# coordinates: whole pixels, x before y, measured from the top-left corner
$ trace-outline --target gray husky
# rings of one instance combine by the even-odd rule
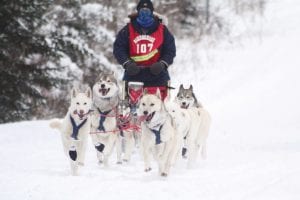
[[[185,108],[186,109],[190,107],[190,106],[193,107],[201,108],[203,107],[201,103],[199,102],[198,101],[193,91],[193,87],[194,86],[190,85],[189,89],[185,89],[182,84],[181,84],[178,92],[176,97],[176,101],[180,104],[181,108]]]
[[[91,128],[91,135],[93,143],[97,151],[97,156],[100,163],[108,164],[108,159],[112,152],[115,145],[117,146],[117,155],[118,163],[121,163],[121,148],[119,136],[119,131],[117,125],[118,109],[119,99],[119,88],[115,77],[113,73],[101,73],[97,79],[93,87],[93,110]]]
[[[184,88],[181,84],[175,100],[180,106],[182,108],[187,110],[191,120],[190,129],[188,133],[185,137],[185,146],[182,151],[182,155],[185,157],[188,156],[188,166],[192,168],[192,166],[196,160],[199,151],[201,148],[201,154],[203,159],[207,158],[206,157],[206,142],[211,122],[211,118],[207,110],[204,109],[202,105],[197,99],[194,93],[192,84],[188,89]]]

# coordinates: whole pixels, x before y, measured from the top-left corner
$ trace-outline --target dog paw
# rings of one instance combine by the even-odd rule
[[[103,163],[102,159],[101,161],[100,159],[98,162],[99,165],[102,165]]]
[[[152,170],[149,166],[149,168],[147,168],[143,171],[148,172]]]
[[[96,145],[95,146],[96,150],[102,153],[105,147],[105,145],[100,143]]]
[[[167,177],[168,175],[169,174],[162,172],[164,173],[161,173],[162,178],[163,177]]]
[[[182,157],[185,157],[187,153],[187,148],[183,147],[182,150]]]
[[[71,150],[69,151],[69,155],[71,159],[71,160],[76,161],[77,157],[77,153],[76,150]]]

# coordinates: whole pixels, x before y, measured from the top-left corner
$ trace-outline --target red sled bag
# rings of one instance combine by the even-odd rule
[[[144,87],[142,82],[128,82],[128,87],[129,103],[132,105],[136,105],[139,101],[143,94],[144,89],[146,89],[148,94],[156,94],[157,89],[161,90],[160,91],[161,97],[163,101],[164,101],[168,94],[167,87],[168,86],[148,86]]]

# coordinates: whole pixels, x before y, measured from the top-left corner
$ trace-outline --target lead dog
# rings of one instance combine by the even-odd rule
[[[57,119],[52,120],[49,125],[52,128],[58,129],[61,133],[62,142],[64,151],[68,157],[70,162],[71,170],[72,175],[78,175],[78,165],[84,165],[84,161],[86,148],[87,138],[89,134],[91,121],[90,119],[89,112],[91,108],[92,102],[92,93],[90,88],[88,88],[85,93],[79,93],[76,89],[72,89],[71,96],[71,103],[69,107],[68,111],[64,119],[61,120]]]
[[[190,117],[191,121],[190,130],[186,137],[187,154],[188,160],[188,167],[192,167],[198,156],[198,152],[199,152],[201,148],[201,155],[204,160],[207,156],[206,147],[206,142],[208,135],[211,122],[211,118],[207,110],[205,110],[201,104],[197,99],[194,93],[192,84],[187,90],[181,84],[175,100],[180,106],[181,108],[186,109]]]
[[[113,73],[101,73],[97,79],[93,87],[93,111],[92,119],[91,132],[92,140],[97,152],[97,156],[99,163],[103,163],[106,167],[108,164],[108,160],[113,150],[114,146],[118,147],[117,148],[117,163],[121,163],[121,147],[119,131],[117,125],[118,109],[119,99],[119,89],[116,78],[115,78]]]
[[[148,94],[145,92],[139,103],[138,112],[144,119],[141,125],[142,131],[141,142],[142,152],[144,160],[145,172],[151,171],[150,160],[151,155],[153,155],[158,164],[159,170],[159,174],[162,176],[168,176],[172,162],[172,158],[176,152],[174,148],[176,141],[175,132],[170,115],[166,111],[164,104],[161,99],[159,90],[157,90],[156,94]]]

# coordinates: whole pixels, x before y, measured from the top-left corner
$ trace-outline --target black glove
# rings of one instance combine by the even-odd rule
[[[161,73],[166,67],[166,65],[162,62],[157,62],[153,64],[150,66],[150,71],[153,75],[157,75]]]
[[[140,72],[140,69],[134,61],[131,61],[127,62],[124,66],[124,68],[128,74],[129,75],[131,76],[136,75]]]

